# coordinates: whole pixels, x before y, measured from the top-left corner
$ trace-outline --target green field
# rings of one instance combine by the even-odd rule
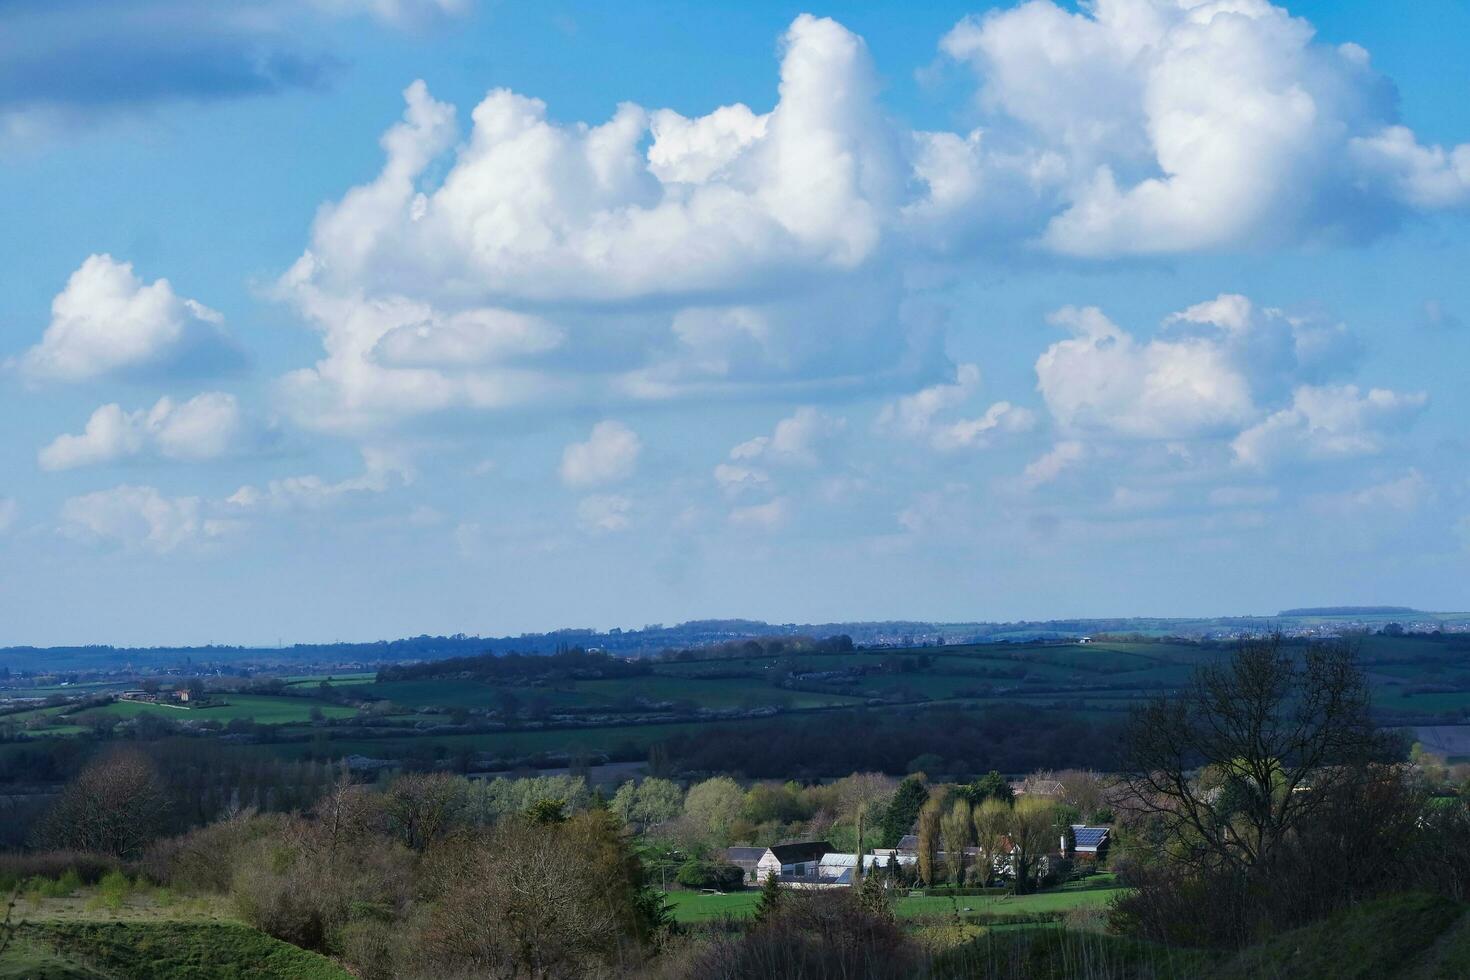
[[[306,696],[314,686],[327,682],[339,696],[381,705],[360,718],[364,725],[323,727],[310,718],[314,707],[331,722],[355,718],[358,708],[314,698],[225,693],[226,705],[197,708],[118,702],[95,710],[124,719],[147,715],[182,721],[253,719],[256,723],[279,726],[279,739],[263,750],[285,757],[359,754],[377,758],[445,759],[471,752],[509,761],[535,761],[537,756],[589,753],[628,758],[643,756],[654,743],[716,725],[745,724],[743,719],[693,718],[698,712],[774,711],[784,716],[872,704],[875,711],[907,710],[908,705],[943,705],[980,713],[1014,705],[1070,712],[1076,719],[1110,724],[1147,698],[1165,695],[1187,682],[1194,667],[1226,656],[1229,644],[1132,641],[1001,643],[728,658],[652,660],[649,674],[597,679],[549,672],[504,683],[449,676],[377,682],[375,673],[299,674],[285,680]],[[1374,707],[1387,725],[1455,724],[1470,721],[1470,636],[1447,634],[1440,637],[1363,637],[1361,660],[1373,686]],[[59,715],[73,706],[29,709],[8,717],[9,725],[27,738],[76,735],[88,730]],[[507,723],[511,731],[444,733],[445,726],[467,723],[474,728]],[[555,716],[600,716],[596,727],[574,727]],[[969,751],[957,754],[959,762],[973,761]]]
[[[905,895],[896,900],[895,910],[901,918],[922,918],[936,916],[1013,916],[1022,918],[1039,914],[1060,912],[1079,907],[1104,905],[1127,890],[1118,886],[1111,875],[1100,875],[1093,879],[1070,883],[1057,889],[1023,896],[977,896]],[[670,891],[665,897],[677,921],[687,922],[705,921],[729,917],[742,918],[752,914],[759,901],[759,890],[752,889],[722,894],[707,894],[691,891]]]
[[[315,686],[325,682],[332,686],[343,684],[371,682],[376,678],[376,671],[362,671],[331,674],[308,674],[287,676],[281,679],[289,686]]]
[[[290,724],[310,721],[312,708],[319,708],[326,718],[348,718],[357,714],[355,709],[332,704],[312,698],[245,694],[223,695],[227,703],[194,707],[127,701],[118,701],[94,710],[129,718],[147,714],[178,721],[195,721],[212,720],[224,723],[238,719],[249,719],[261,724]]]

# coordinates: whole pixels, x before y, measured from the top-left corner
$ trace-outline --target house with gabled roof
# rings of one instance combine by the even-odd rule
[[[1079,824],[1070,826],[1071,835],[1063,834],[1061,841],[1061,850],[1062,856],[1085,861],[1098,861],[1105,857],[1110,843],[1110,828],[1106,827]],[[1072,845],[1069,849],[1068,835],[1072,840]]]
[[[828,841],[806,841],[780,844],[765,848],[738,847],[726,849],[726,860],[743,868],[749,868],[753,859],[753,871],[747,871],[748,880],[759,883],[773,874],[783,879],[816,879],[822,856],[834,850]]]
[[[733,846],[726,849],[726,861],[730,864],[740,867],[744,872],[745,880],[749,883],[755,883],[759,881],[758,872],[759,863],[766,855],[769,849],[764,847]]]

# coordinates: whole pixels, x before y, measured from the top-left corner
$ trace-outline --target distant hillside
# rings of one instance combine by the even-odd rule
[[[602,650],[617,657],[636,657],[757,640],[806,638],[817,641],[846,636],[858,647],[875,648],[1069,640],[1088,635],[1156,639],[1225,640],[1277,630],[1290,634],[1323,635],[1338,630],[1376,629],[1386,617],[1397,617],[1407,631],[1470,631],[1470,614],[1426,613],[1399,606],[1346,606],[1287,610],[1273,617],[1233,616],[1190,618],[1086,618],[1000,622],[857,621],[813,624],[775,624],[743,619],[696,620],[669,626],[654,624],[638,629],[567,628],[548,632],[489,637],[463,634],[427,635],[390,640],[262,647],[242,645],[170,646],[131,648],[104,645],[0,648],[0,679],[7,672],[158,671],[184,667],[262,669],[357,665],[367,670],[383,665],[513,653],[550,654],[573,649]]]
[[[1311,607],[1283,610],[1278,616],[1285,617],[1340,617],[1396,615],[1424,615],[1420,611],[1411,607],[1397,606],[1334,606],[1332,607]]]

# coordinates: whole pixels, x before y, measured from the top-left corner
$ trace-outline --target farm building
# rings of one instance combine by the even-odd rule
[[[726,861],[730,864],[740,867],[744,872],[746,881],[754,883],[759,881],[758,870],[760,861],[768,852],[768,848],[760,847],[747,847],[733,846],[726,849]]]
[[[823,855],[818,865],[818,877],[824,882],[840,885],[852,885],[852,874],[857,862],[857,854],[834,852]],[[917,863],[917,858],[909,855],[898,855],[890,853],[880,854],[864,854],[863,866],[865,874],[886,870],[891,862],[896,862],[900,865],[907,866]]]
[[[815,878],[822,857],[833,850],[832,845],[825,841],[810,841],[780,844],[767,848],[736,847],[726,849],[726,859],[731,863],[746,869],[748,880],[759,882],[773,874],[783,878],[789,877],[798,879]],[[754,857],[754,871],[749,870]]]

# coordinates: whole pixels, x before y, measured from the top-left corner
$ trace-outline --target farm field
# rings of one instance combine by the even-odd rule
[[[358,714],[355,709],[311,698],[245,694],[229,694],[224,696],[227,704],[190,707],[127,701],[119,701],[93,710],[128,718],[149,714],[176,720],[213,720],[226,723],[238,719],[249,719],[261,724],[288,724],[310,721],[312,708],[319,708],[326,718],[348,718]]]
[[[372,671],[362,671],[331,674],[314,674],[292,675],[281,679],[289,686],[317,685],[325,682],[331,685],[354,683],[370,682],[375,679],[376,673]]]
[[[283,678],[301,697],[257,693],[225,694],[227,705],[194,708],[119,702],[88,710],[126,719],[147,715],[175,722],[251,720],[277,729],[248,750],[288,759],[364,756],[375,759],[458,760],[464,765],[561,765],[578,754],[626,760],[644,758],[654,745],[715,726],[801,726],[826,712],[854,708],[885,714],[923,710],[961,711],[978,717],[1014,710],[1045,712],[1083,724],[1112,725],[1131,707],[1186,683],[1193,668],[1223,656],[1230,644],[1104,639],[1092,643],[999,643],[832,652],[650,660],[646,673],[600,677],[564,670],[476,680],[457,667],[452,675],[432,676],[432,664],[413,668],[421,673],[379,681],[375,672],[304,673]],[[1363,636],[1361,659],[1373,685],[1374,706],[1386,724],[1410,727],[1470,723],[1470,637],[1449,633],[1441,637]],[[0,719],[20,739],[84,736],[92,730],[63,715],[75,705],[30,708]],[[610,716],[593,728],[548,722],[556,714]],[[959,768],[987,757],[984,745],[943,754]],[[924,752],[918,749],[886,764],[896,772]],[[695,718],[699,712],[747,713],[753,717]],[[334,690],[332,701],[310,695],[323,682]],[[380,704],[369,712],[343,700]],[[986,744],[1005,740],[998,731]]]
[[[544,753],[614,751],[630,748],[637,756],[646,753],[648,746],[676,735],[698,732],[709,724],[704,722],[670,722],[672,723],[466,734],[428,734],[362,738],[333,739],[329,744],[333,756],[354,754],[380,758],[449,756],[467,749],[506,758]],[[307,757],[317,751],[315,747],[304,742],[255,747],[259,750],[284,758]],[[738,720],[721,721],[724,725],[750,724],[764,719]]]

